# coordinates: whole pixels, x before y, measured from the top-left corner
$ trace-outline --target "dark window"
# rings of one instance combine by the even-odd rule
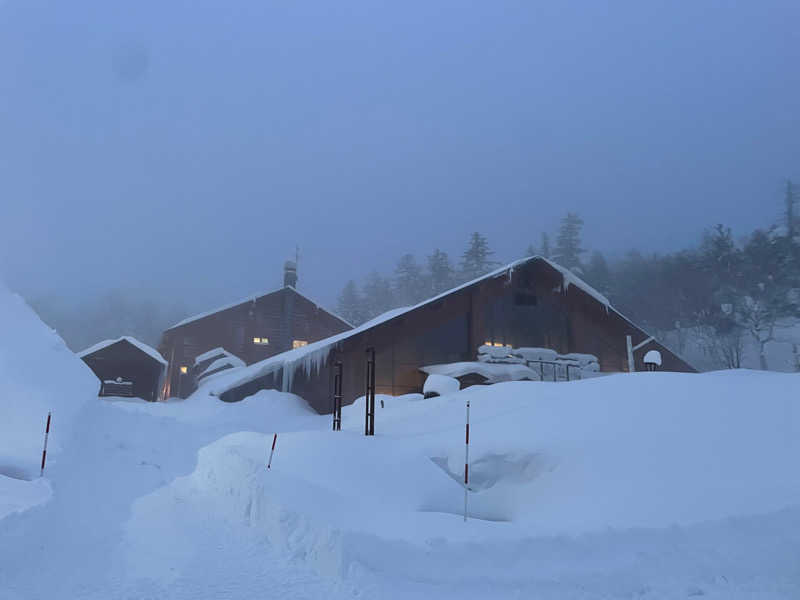
[[[537,298],[534,294],[519,292],[517,292],[514,297],[514,301],[515,305],[520,306],[537,306]]]

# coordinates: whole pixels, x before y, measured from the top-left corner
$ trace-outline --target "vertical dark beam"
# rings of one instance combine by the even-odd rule
[[[341,431],[342,405],[342,386],[343,366],[341,361],[337,361],[335,364],[334,373],[334,396],[333,419],[333,431]]]
[[[370,429],[370,435],[374,435],[375,406],[376,380],[376,370],[375,351],[373,347],[371,350],[371,360],[372,364],[371,375],[371,396],[370,400],[371,404]]]
[[[366,349],[367,358],[366,363],[365,392],[365,436],[374,435],[375,392],[375,351],[374,346]]]

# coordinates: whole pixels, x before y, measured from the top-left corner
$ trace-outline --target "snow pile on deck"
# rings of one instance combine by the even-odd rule
[[[344,410],[343,431],[311,430],[280,433],[271,472],[264,468],[272,435],[236,432],[200,450],[196,470],[136,502],[128,525],[127,568],[143,577],[174,579],[189,564],[194,545],[191,523],[179,526],[187,505],[201,518],[213,514],[250,535],[267,538],[282,554],[312,566],[324,576],[370,581],[384,577],[385,594],[400,582],[411,582],[437,597],[455,596],[467,586],[490,586],[496,596],[539,597],[542,591],[583,589],[593,580],[598,597],[639,596],[644,586],[664,598],[715,592],[726,598],[747,596],[748,591],[800,591],[800,532],[800,478],[793,476],[800,447],[799,376],[745,372],[701,374],[650,373],[619,375],[564,384],[513,382],[477,387],[432,399],[388,398],[376,416],[376,437],[363,437],[363,398]],[[467,398],[471,403],[469,523],[463,523],[464,411]],[[170,543],[160,545],[164,526]],[[785,559],[767,561],[777,553]]]
[[[0,517],[9,512],[26,508],[49,497],[49,488],[46,484],[28,481],[39,476],[44,431],[48,410],[53,412],[53,422],[48,451],[48,464],[56,461],[65,441],[68,437],[72,419],[82,403],[97,395],[99,383],[87,366],[69,349],[58,335],[44,324],[20,296],[10,292],[0,282],[0,401]]]

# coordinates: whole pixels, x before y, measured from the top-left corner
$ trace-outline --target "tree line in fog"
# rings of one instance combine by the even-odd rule
[[[787,181],[780,219],[772,227],[736,234],[722,223],[709,228],[693,247],[669,253],[646,254],[635,250],[612,260],[599,251],[586,251],[582,242],[583,222],[579,214],[566,213],[556,232],[543,233],[518,256],[542,255],[573,271],[608,298],[619,311],[646,330],[671,344],[680,353],[689,345],[699,346],[711,366],[734,368],[741,366],[744,347],[755,348],[761,368],[769,368],[766,346],[783,334],[785,324],[800,317],[800,220],[796,212],[800,191]],[[356,326],[393,308],[412,305],[492,271],[501,265],[491,248],[490,239],[476,231],[466,239],[462,252],[454,256],[437,247],[421,258],[411,252],[400,256],[391,273],[371,272],[359,281],[348,280],[338,296],[338,314]],[[29,299],[44,321],[55,328],[73,350],[79,350],[101,340],[130,334],[155,347],[163,330],[188,315],[186,305],[165,306],[118,289],[78,306],[67,306],[56,296]],[[800,338],[793,350],[800,370]]]
[[[617,309],[644,329],[659,337],[671,339],[681,353],[689,342],[700,345],[712,365],[730,368],[740,368],[745,345],[754,345],[758,351],[760,368],[768,368],[766,345],[777,340],[782,325],[800,317],[800,220],[796,212],[800,194],[790,180],[786,185],[781,219],[768,229],[757,229],[738,237],[723,223],[710,227],[694,247],[663,254],[646,254],[633,250],[617,260],[608,260],[601,251],[588,252],[582,245],[583,220],[576,213],[566,213],[554,237],[545,233],[525,250],[524,256],[541,255],[571,270],[607,297]],[[498,266],[488,239],[476,231],[469,238],[462,253],[454,258],[438,248],[419,260],[412,252],[400,256],[392,273],[371,272],[358,284],[354,279],[347,282],[338,297],[338,311],[346,320],[358,325],[396,307],[411,305],[487,273]]]

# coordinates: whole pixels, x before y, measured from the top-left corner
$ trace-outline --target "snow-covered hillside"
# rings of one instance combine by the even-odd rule
[[[200,392],[186,401],[162,404],[100,399],[82,406],[73,437],[51,474],[54,497],[49,503],[0,521],[0,588],[12,600],[53,597],[110,598],[410,598],[672,598],[703,595],[710,598],[800,598],[800,478],[794,475],[800,450],[799,375],[741,371],[704,374],[638,373],[567,383],[510,382],[423,400],[421,396],[385,397],[376,417],[376,437],[363,437],[363,401],[344,409],[343,432],[330,432],[330,418],[312,413],[299,398],[278,392],[261,392],[239,404],[224,404]],[[471,487],[468,522],[462,521],[465,400],[471,400]],[[273,432],[279,432],[272,470],[265,469]]]
[[[65,442],[71,435],[72,421],[83,404],[97,394],[98,382],[86,365],[69,350],[61,338],[52,330],[46,326],[18,295],[12,293],[0,283],[0,517],[9,512],[21,509],[46,499],[49,495],[49,487],[45,481],[29,481],[38,477],[46,419],[49,411],[53,412],[53,425],[48,448],[48,465],[52,466],[58,461]]]

